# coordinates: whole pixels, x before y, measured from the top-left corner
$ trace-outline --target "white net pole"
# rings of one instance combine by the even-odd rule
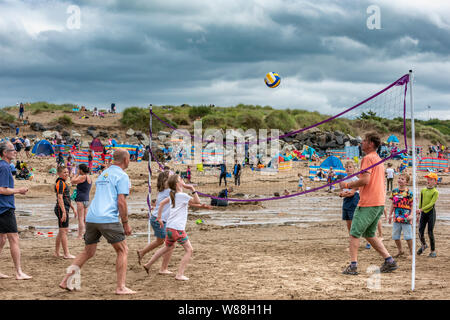
[[[412,167],[413,189],[413,208],[412,206],[413,214],[413,238],[412,267],[412,271],[411,290],[414,291],[415,287],[415,273],[416,251],[416,210],[417,206],[416,187],[416,157],[415,134],[414,114],[413,95],[413,89],[412,91],[413,83],[413,74],[412,70],[409,71],[410,79],[409,77],[410,91],[410,97],[411,119],[412,149]]]
[[[147,199],[149,208],[148,215],[149,213],[148,220],[148,242],[149,244],[151,240],[150,237],[151,229],[150,225],[151,211],[152,207],[151,206],[151,177],[152,173],[151,169],[152,151],[151,153],[152,143],[152,132],[153,134],[152,127],[152,105],[150,105],[150,110],[149,125],[150,129],[149,140],[149,150],[148,169],[149,173],[148,182],[149,188],[148,197]]]

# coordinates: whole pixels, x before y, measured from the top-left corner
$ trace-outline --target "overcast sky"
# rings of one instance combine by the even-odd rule
[[[278,108],[296,108],[333,114],[362,100],[401,77],[411,69],[415,71],[414,94],[416,116],[428,120],[428,105],[431,105],[431,117],[450,120],[450,0],[382,0],[374,1],[234,0],[106,0],[100,1],[0,0],[0,106],[14,105],[21,101],[69,102],[90,107],[108,107],[114,101],[120,111],[127,107],[172,104],[231,106],[239,103],[269,105]],[[372,4],[380,8],[380,29],[368,29],[367,20],[374,21],[366,10]],[[263,80],[266,73],[271,71],[279,73],[282,79],[280,87],[273,89],[266,88]],[[79,27],[76,11],[68,11],[73,4],[80,9]]]

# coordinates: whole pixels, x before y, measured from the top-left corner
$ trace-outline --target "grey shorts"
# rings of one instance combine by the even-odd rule
[[[84,240],[86,245],[97,244],[100,240],[101,236],[105,237],[108,243],[112,244],[117,243],[122,241],[126,238],[122,224],[118,222],[116,223],[92,223],[86,222],[86,231],[84,235]]]
[[[89,206],[89,201],[77,201],[77,203],[82,203],[84,207],[84,208],[88,208]]]

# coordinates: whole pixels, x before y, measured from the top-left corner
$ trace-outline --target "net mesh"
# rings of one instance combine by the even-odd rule
[[[266,134],[250,130],[237,132],[240,138],[233,137],[236,132],[226,132],[220,128],[197,131],[193,134],[186,130],[179,130],[150,110],[150,117],[164,125],[166,133],[163,139],[154,132],[150,120],[150,136],[153,142],[159,140],[160,145],[150,147],[149,173],[161,171],[166,167],[179,174],[186,182],[195,184],[199,195],[220,201],[251,202],[277,200],[298,196],[326,188],[333,189],[338,183],[361,173],[358,168],[354,174],[347,174],[344,168],[345,161],[351,161],[358,167],[361,151],[359,146],[360,140],[342,132],[336,131],[339,123],[358,129],[361,135],[372,130],[382,135],[394,129],[398,136],[398,142],[390,142],[386,150],[380,149],[381,161],[366,170],[394,158],[402,159],[407,150],[406,125],[406,95],[409,75],[405,75],[383,89],[357,104],[319,122],[308,124],[302,128],[281,134],[270,132]],[[236,179],[235,164],[241,164],[240,177]],[[149,184],[149,202],[151,193],[156,191]]]

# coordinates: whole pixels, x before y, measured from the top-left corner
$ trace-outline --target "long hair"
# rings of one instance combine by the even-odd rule
[[[173,174],[175,175],[170,176],[168,180],[168,185],[171,190],[170,191],[170,197],[172,204],[173,209],[175,206],[175,197],[179,175],[177,174]]]
[[[159,174],[157,180],[157,190],[160,192],[164,191],[165,187],[165,185],[169,177],[170,172],[168,171],[164,171],[160,173]]]

